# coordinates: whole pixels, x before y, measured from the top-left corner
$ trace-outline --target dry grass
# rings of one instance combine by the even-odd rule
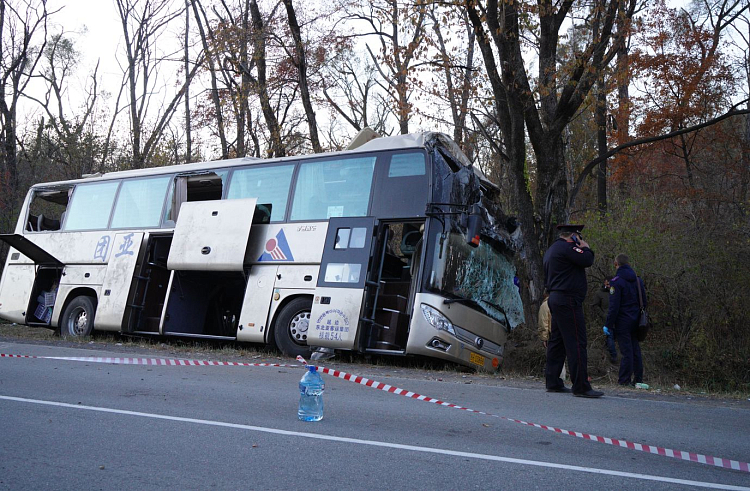
[[[97,346],[101,347],[115,345],[121,350],[134,352],[155,351],[181,356],[196,355],[219,358],[230,361],[244,361],[261,358],[286,363],[291,360],[265,346],[243,343],[158,337],[148,338],[130,336],[107,332],[98,332],[92,337],[62,339],[50,329],[31,327],[0,323],[0,338],[23,340],[32,343]],[[543,382],[543,352],[535,346],[510,347],[506,352],[506,364],[499,373],[475,373],[469,368],[435,359],[419,357],[373,356],[354,353],[342,353],[336,356],[336,364],[347,364],[374,369],[415,371],[414,376],[423,377],[469,378],[488,383],[518,383],[540,386]],[[651,388],[648,392],[669,395],[695,395],[701,397],[716,397],[739,400],[748,400],[750,394],[737,392],[729,393],[718,393],[710,391],[703,387],[688,387],[682,384],[679,390],[674,389],[675,381],[668,380],[658,373],[647,373],[647,381]],[[617,385],[617,367],[602,361],[598,350],[594,347],[589,354],[589,369],[593,385],[608,392],[645,392],[622,388]]]

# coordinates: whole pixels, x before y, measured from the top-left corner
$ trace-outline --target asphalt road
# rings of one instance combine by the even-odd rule
[[[506,489],[674,489],[679,488],[750,489],[750,474],[594,442],[493,417],[419,401],[324,375],[326,385],[324,420],[314,423],[296,420],[300,368],[223,366],[205,367],[122,365],[78,361],[0,357],[0,489]],[[746,462],[750,461],[750,406],[747,402],[649,397],[624,392],[592,400],[545,392],[541,386],[470,375],[429,373],[414,369],[346,365],[329,360],[325,365],[469,408],[549,426]],[[0,341],[0,353],[42,356],[94,357],[137,356],[113,346],[80,347]],[[171,357],[161,352],[143,353],[151,357]],[[243,359],[251,364],[267,360]]]

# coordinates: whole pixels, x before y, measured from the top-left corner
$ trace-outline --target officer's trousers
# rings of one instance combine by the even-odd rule
[[[550,293],[548,302],[552,319],[550,336],[547,347],[547,355],[545,369],[546,385],[547,389],[557,389],[563,387],[563,381],[559,378],[567,356],[573,393],[577,394],[584,393],[592,389],[588,380],[587,363],[587,345],[586,328],[583,311],[583,298],[554,291]]]

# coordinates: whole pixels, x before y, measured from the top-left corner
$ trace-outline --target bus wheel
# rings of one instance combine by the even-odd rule
[[[96,299],[83,295],[75,298],[68,304],[60,319],[60,333],[62,337],[85,337],[90,335],[93,329],[96,306]]]
[[[310,322],[310,315],[312,307],[312,299],[305,297],[298,297],[289,302],[282,310],[279,314],[276,321],[274,331],[274,339],[278,347],[285,355],[293,357],[300,355],[304,357],[309,357],[312,351],[310,346],[307,345],[307,339]]]

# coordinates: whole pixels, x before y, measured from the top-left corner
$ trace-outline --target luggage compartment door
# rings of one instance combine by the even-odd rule
[[[0,241],[5,242],[32,260],[37,265],[62,268],[64,264],[40,247],[20,234],[0,234]],[[12,254],[11,250],[8,254]]]
[[[245,265],[248,261],[247,255],[250,230],[257,200],[253,197],[248,199],[220,200],[187,202],[182,204],[176,225],[167,263],[168,269],[180,271],[243,271]]]
[[[375,217],[342,218],[344,217],[330,218],[311,314],[308,345],[347,349],[354,349],[360,322],[360,315],[362,307],[375,226]]]
[[[52,311],[61,275],[65,265],[42,248],[22,235],[18,234],[0,234],[0,240],[12,246],[8,253],[8,259],[0,288],[0,311],[5,319],[34,326],[50,326]],[[33,266],[20,258],[19,253],[27,257],[35,263]]]

